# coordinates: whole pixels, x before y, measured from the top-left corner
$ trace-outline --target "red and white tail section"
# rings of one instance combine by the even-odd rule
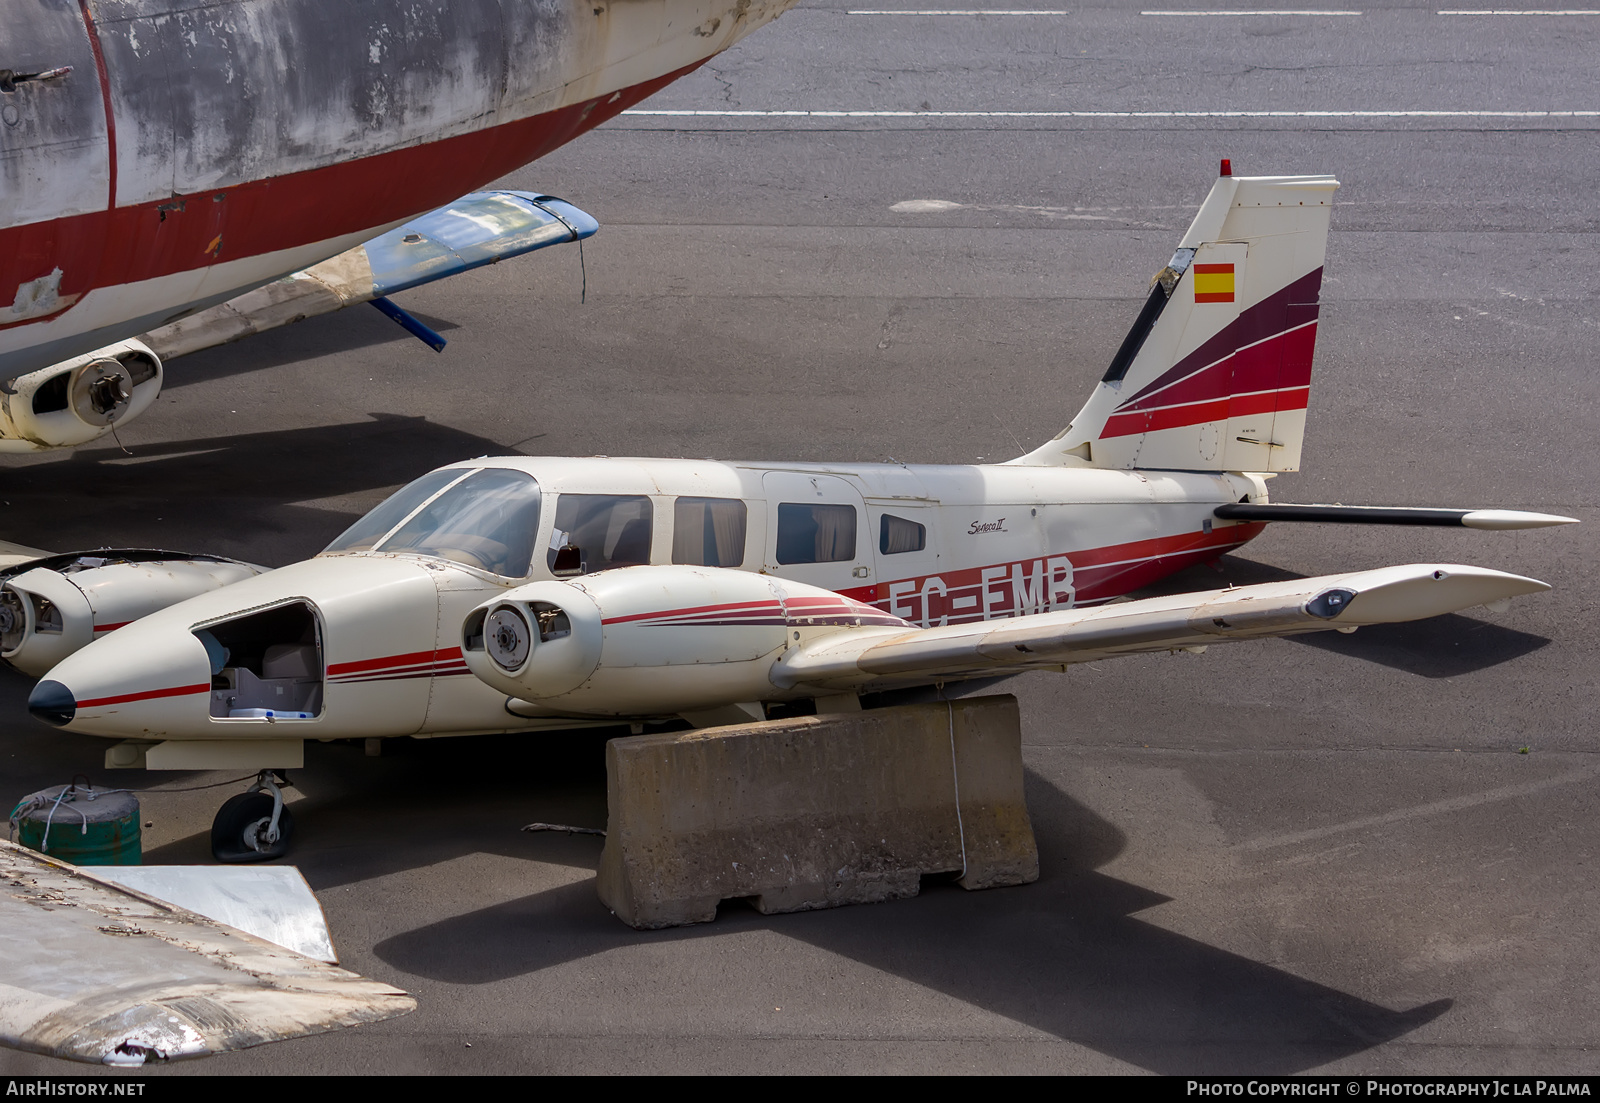
[[[1168,266],[1154,280],[1148,301],[1098,388],[1059,438],[1014,463],[1054,465],[1084,463],[1101,468],[1279,472],[1299,469],[1327,232],[1336,179],[1326,176],[1241,178],[1219,177]]]

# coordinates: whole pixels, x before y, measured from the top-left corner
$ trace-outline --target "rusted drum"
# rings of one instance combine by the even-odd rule
[[[142,848],[138,798],[127,791],[98,791],[84,785],[62,785],[36,792],[20,800],[9,816],[14,838],[26,847],[76,865],[140,865]]]

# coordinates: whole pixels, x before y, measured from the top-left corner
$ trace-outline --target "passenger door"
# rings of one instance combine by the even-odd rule
[[[945,599],[949,586],[941,571],[942,564],[936,539],[938,503],[930,500],[888,499],[868,501],[869,534],[876,563],[876,596],[873,602],[891,614],[926,628],[946,622],[948,611]]]
[[[872,535],[868,530],[862,496],[848,480],[837,476],[796,471],[769,471],[763,475],[763,489],[767,502],[767,531],[764,572],[856,596],[855,590],[873,588]]]

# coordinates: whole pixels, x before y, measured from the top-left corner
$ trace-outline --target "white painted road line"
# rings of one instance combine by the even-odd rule
[[[1199,17],[1296,16],[1335,16],[1346,17],[1363,15],[1363,11],[1353,10],[1217,10],[1205,11],[1183,10],[1146,10],[1139,13],[1143,16]]]
[[[1570,10],[1440,10],[1435,13],[1442,16],[1600,16],[1600,9],[1574,9]]]
[[[847,15],[868,16],[1003,16],[1065,16],[1072,13],[1066,10],[974,10],[848,10]]]
[[[1173,119],[1202,118],[1347,118],[1356,119],[1423,118],[1548,119],[1600,117],[1600,110],[1246,110],[1134,111],[1082,110],[1028,111],[797,110],[628,109],[622,116],[737,118],[852,118],[875,119],[964,118],[1032,119],[1037,118]]]

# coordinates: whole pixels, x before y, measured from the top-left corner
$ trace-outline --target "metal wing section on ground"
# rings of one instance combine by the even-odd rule
[[[299,870],[293,866],[265,864],[237,866],[197,865],[148,866],[144,865],[95,866],[94,875],[221,923],[316,960],[337,964],[337,957],[321,906]]]
[[[414,1010],[416,1002],[402,991],[287,949],[0,839],[0,1044],[56,1057],[96,1063],[121,1064],[202,1056],[384,1019]]]
[[[792,651],[774,667],[773,681],[785,688],[801,685],[841,688],[944,676],[954,678],[1006,673],[1018,669],[1056,668],[1125,654],[1194,648],[1221,641],[1268,637],[1422,619],[1549,589],[1537,580],[1472,566],[1415,564],[1195,593],[1149,598],[1104,606],[906,632],[889,629],[870,635],[858,632],[823,639]]]
[[[519,191],[475,192],[323,262],[143,335],[140,339],[164,361],[352,305],[369,301],[553,245],[579,241],[597,232],[597,220],[568,202],[554,197]]]

